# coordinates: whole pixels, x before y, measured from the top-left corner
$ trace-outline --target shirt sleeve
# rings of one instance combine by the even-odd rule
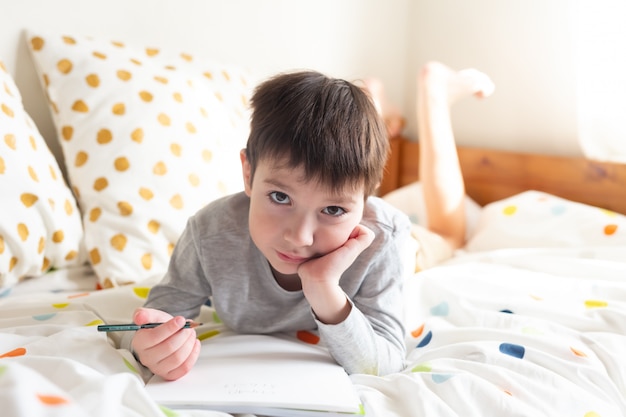
[[[352,304],[352,310],[347,319],[338,324],[331,325],[322,323],[317,319],[318,329],[321,337],[325,340],[330,353],[337,362],[345,369],[348,374],[354,374],[358,373],[376,375],[384,375],[400,371],[405,367],[405,348],[384,336],[375,333],[366,316]]]
[[[410,226],[408,222],[401,222],[385,241],[367,253],[362,254],[360,262],[368,265],[357,269],[366,273],[361,286],[352,299],[348,298],[352,306],[349,316],[342,323],[331,325],[317,321],[320,336],[337,362],[349,373],[362,373],[378,375],[384,375],[402,370],[405,366],[406,348],[405,341],[403,293],[403,286],[406,270],[403,257],[403,247],[409,239]]]
[[[174,316],[180,315],[190,319],[197,317],[201,307],[208,299],[211,294],[211,289],[203,271],[201,261],[195,241],[195,227],[194,218],[192,217],[177,242],[166,273],[162,280],[150,290],[145,307],[157,309],[165,311]]]

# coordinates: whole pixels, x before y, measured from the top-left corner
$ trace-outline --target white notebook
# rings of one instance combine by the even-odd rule
[[[166,381],[157,376],[150,379],[146,387],[151,396],[160,404],[173,409],[207,409],[232,413],[247,413],[281,417],[314,416],[319,415],[328,416],[364,415],[364,411],[353,384],[343,368],[335,362],[325,348],[303,342],[285,335],[242,335],[232,333],[218,335],[204,341],[199,359],[189,373],[176,381]]]

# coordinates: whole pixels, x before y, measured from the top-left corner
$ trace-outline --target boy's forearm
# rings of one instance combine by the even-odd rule
[[[405,354],[402,343],[395,343],[387,337],[374,331],[369,320],[356,306],[352,306],[351,312],[346,320],[336,325],[331,325],[322,323],[318,324],[320,336],[336,361],[350,374],[359,373],[377,375],[383,375],[403,369]]]
[[[336,324],[340,323],[346,319],[350,313],[352,306],[343,290],[337,285],[329,286],[320,284],[307,286],[303,284],[303,291],[317,319],[323,323],[328,324]]]

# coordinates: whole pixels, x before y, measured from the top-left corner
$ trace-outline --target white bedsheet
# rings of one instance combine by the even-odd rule
[[[407,284],[407,341],[409,352],[405,371],[384,377],[352,375],[369,417],[449,416],[534,416],[618,417],[626,415],[626,248],[506,250],[460,256],[452,262],[417,274]],[[116,340],[96,331],[95,326],[105,321],[111,323],[128,321],[133,309],[143,303],[150,284],[99,291],[84,291],[82,282],[60,292],[34,291],[34,287],[5,292],[0,297],[0,415],[10,417],[55,416],[164,416],[224,416],[221,412],[164,411],[145,394],[139,365],[127,351],[115,348]],[[204,323],[210,323],[213,312],[207,307],[202,314]]]

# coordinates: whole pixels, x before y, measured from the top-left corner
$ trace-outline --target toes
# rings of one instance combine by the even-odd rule
[[[494,93],[495,85],[491,79],[484,73],[472,68],[458,71],[459,76],[470,90],[472,94],[478,97],[487,97]]]

